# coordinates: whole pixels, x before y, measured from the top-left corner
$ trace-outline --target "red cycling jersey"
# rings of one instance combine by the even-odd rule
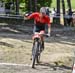
[[[40,13],[38,12],[34,12],[36,13],[33,13],[27,17],[30,19],[34,19],[35,23],[35,24],[39,25],[43,25],[48,24],[49,27],[50,25],[50,19],[46,14],[45,16],[41,18]]]

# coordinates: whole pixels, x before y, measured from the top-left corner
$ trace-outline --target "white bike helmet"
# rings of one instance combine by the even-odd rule
[[[46,14],[46,8],[45,7],[41,7],[40,9],[40,13],[42,13]]]

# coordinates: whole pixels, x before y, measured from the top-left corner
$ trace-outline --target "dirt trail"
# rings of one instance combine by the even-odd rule
[[[73,51],[75,47],[75,37],[71,36],[73,37],[60,36],[47,38],[45,40],[45,49],[42,54],[41,57],[41,63],[40,65],[36,65],[36,69],[31,69],[31,59],[30,61],[31,54],[31,50],[32,44],[31,35],[17,34],[7,34],[7,35],[2,33],[1,35],[0,33],[0,63],[8,63],[19,64],[23,64],[27,66],[13,66],[12,64],[10,65],[5,65],[7,64],[1,65],[0,64],[0,69],[1,73],[36,73],[34,72],[39,73],[71,73],[72,69],[73,57],[74,56]]]
[[[40,65],[36,65],[36,69],[32,69],[30,65],[31,65],[31,59],[30,61],[31,55],[32,45],[33,41],[31,39],[32,30],[31,27],[29,31],[28,27],[24,26],[16,25],[18,26],[12,27],[13,26],[8,27],[7,25],[5,26],[3,25],[0,30],[0,72],[3,73],[71,73],[72,69],[73,61],[74,54],[75,44],[75,31],[73,27],[73,31],[70,27],[66,32],[65,29],[65,28],[61,30],[62,29],[52,29],[51,37],[47,38],[45,38],[45,49],[42,53],[41,57],[41,61]],[[70,29],[72,30],[70,31],[69,29]],[[57,31],[54,31],[55,30]],[[28,33],[29,32],[31,33]]]

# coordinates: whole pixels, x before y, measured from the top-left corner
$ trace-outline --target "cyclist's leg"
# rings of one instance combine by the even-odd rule
[[[35,33],[39,33],[41,37],[42,44],[41,45],[42,51],[44,48],[44,39],[43,34],[45,34],[45,25],[40,26],[36,25],[35,26]]]
[[[42,41],[41,46],[41,50],[44,50],[44,36],[43,36],[45,33],[45,25],[44,25],[43,26],[42,25],[40,30],[41,38],[41,43]]]
[[[46,23],[45,28],[45,33],[48,33],[48,25]]]
[[[40,50],[44,50],[44,36],[43,36],[45,33],[44,29],[43,31],[40,31],[41,35],[41,47],[42,49]]]

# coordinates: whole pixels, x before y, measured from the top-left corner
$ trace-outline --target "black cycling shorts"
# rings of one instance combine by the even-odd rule
[[[45,31],[45,25],[35,25],[34,27],[34,31],[37,32],[39,32],[43,30]]]

